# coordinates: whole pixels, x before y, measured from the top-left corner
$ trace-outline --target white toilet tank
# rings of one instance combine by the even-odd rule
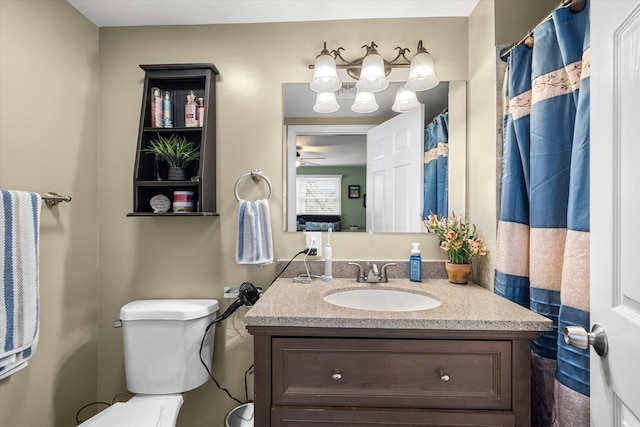
[[[206,382],[209,377],[200,360],[199,350],[207,325],[214,319],[219,306],[218,301],[214,299],[159,299],[133,301],[122,307],[120,313],[122,327],[126,381],[128,390],[134,393],[149,394],[162,394],[181,393],[198,387]],[[210,370],[212,362],[215,327],[210,327],[202,351],[202,357]]]

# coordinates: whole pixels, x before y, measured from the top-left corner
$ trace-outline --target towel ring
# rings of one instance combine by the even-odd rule
[[[257,184],[262,179],[264,179],[267,184],[269,189],[269,193],[266,200],[270,200],[272,193],[272,185],[269,179],[263,174],[261,170],[255,169],[250,172],[246,173],[239,178],[236,182],[234,188],[234,192],[236,200],[240,203],[241,200],[238,193],[238,187],[241,182],[245,179],[250,176]]]

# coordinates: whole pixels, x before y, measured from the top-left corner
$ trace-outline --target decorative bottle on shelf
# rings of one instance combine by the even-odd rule
[[[197,127],[198,123],[196,113],[197,109],[197,105],[195,101],[195,95],[194,91],[189,91],[187,95],[187,102],[185,106],[185,127]]]
[[[151,97],[150,101],[151,113],[151,127],[156,128],[163,128],[163,101],[161,92],[161,88],[153,87],[151,90]]]
[[[172,99],[171,92],[165,90],[163,98],[163,104],[162,108],[163,114],[163,128],[173,128],[173,103]]]
[[[202,98],[198,98],[197,103],[197,126],[199,127],[203,127],[204,119],[204,99]]]

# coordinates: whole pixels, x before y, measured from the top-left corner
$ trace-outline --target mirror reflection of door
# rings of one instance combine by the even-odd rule
[[[377,232],[419,232],[423,228],[421,218],[423,197],[424,107],[410,112],[403,113],[370,130],[367,134],[367,181],[368,207],[366,211],[367,219],[367,230]]]

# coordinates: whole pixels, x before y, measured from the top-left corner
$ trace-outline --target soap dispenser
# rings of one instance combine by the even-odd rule
[[[412,246],[409,262],[409,275],[410,281],[417,282],[422,282],[422,261],[419,247],[420,243],[415,242],[411,244]]]

